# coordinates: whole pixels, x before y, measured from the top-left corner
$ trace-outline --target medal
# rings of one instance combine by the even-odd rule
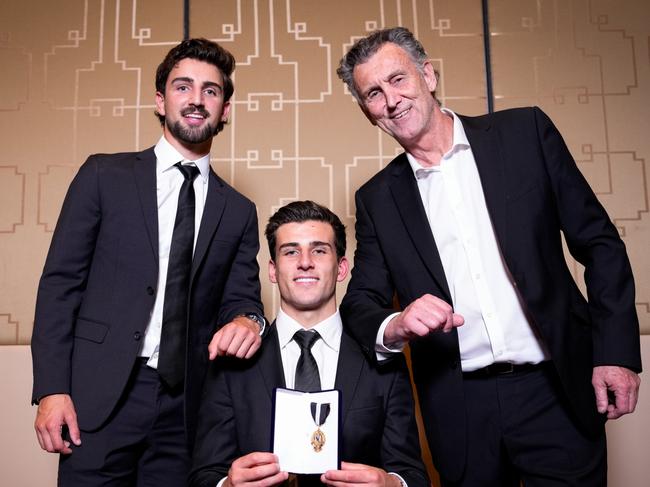
[[[319,427],[324,424],[330,412],[330,403],[318,404],[312,401],[310,404],[312,417],[317,428],[311,436],[311,444],[315,452],[320,452],[325,444],[326,438],[324,433]]]

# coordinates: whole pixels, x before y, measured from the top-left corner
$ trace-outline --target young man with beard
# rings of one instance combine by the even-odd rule
[[[155,147],[135,153],[93,155],[83,164],[67,192],[39,286],[32,346],[34,370],[33,403],[38,405],[35,427],[39,443],[46,451],[60,453],[59,486],[123,485],[180,486],[186,482],[199,397],[209,360],[224,354],[248,359],[261,345],[260,331],[264,324],[256,258],[259,246],[255,206],[212,172],[209,163],[212,140],[228,119],[235,61],[231,54],[215,43],[202,39],[188,39],[171,49],[156,72],[156,108],[164,132]]]
[[[390,353],[410,342],[413,371],[429,444],[444,486],[520,486],[594,486],[606,484],[605,422],[635,410],[641,367],[638,324],[631,267],[618,232],[580,172],[556,128],[539,108],[520,108],[477,117],[462,116],[440,107],[435,98],[437,77],[423,47],[406,28],[380,30],[356,42],[341,61],[338,74],[349,87],[369,121],[393,137],[406,150],[360,188],[356,195],[357,241],[353,275],[340,309],[348,327],[368,353]],[[573,256],[584,265],[588,300],[581,295],[564,260],[561,234]],[[400,311],[392,309],[396,294]]]
[[[273,390],[279,386],[306,391],[338,389],[342,399],[340,417],[341,470],[329,470],[321,475],[297,475],[298,486],[316,486],[322,482],[333,487],[428,487],[430,483],[421,461],[411,388],[404,358],[400,355],[390,363],[379,366],[368,361],[357,344],[343,329],[336,302],[336,285],[347,277],[349,265],[345,256],[346,244],[345,228],[338,217],[328,209],[311,201],[295,201],[281,208],[269,219],[265,232],[270,250],[269,279],[279,287],[280,311],[259,352],[250,360],[244,362],[225,358],[211,366],[201,407],[190,486],[198,487],[244,487],[248,485],[273,486],[288,480],[288,473],[280,470],[278,458],[270,452],[273,412]]]

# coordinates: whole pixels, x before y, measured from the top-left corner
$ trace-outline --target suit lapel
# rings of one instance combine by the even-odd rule
[[[270,327],[268,334],[263,340],[263,350],[259,351],[260,356],[258,361],[257,366],[263,378],[269,396],[272,400],[274,389],[278,387],[286,387],[283,368],[278,339],[277,330],[274,321]]]
[[[398,210],[409,234],[419,254],[433,278],[443,292],[445,299],[451,304],[451,297],[440,258],[419,192],[415,178],[410,168],[406,155],[402,154],[393,169],[390,184],[390,189]]]
[[[504,159],[501,154],[497,135],[492,128],[489,117],[471,118],[460,116],[464,129],[472,150],[477,166],[489,215],[496,234],[497,240],[501,248],[505,248],[506,240],[506,193],[505,189],[506,179]]]
[[[195,249],[192,266],[192,278],[193,278],[203,259],[220,221],[225,207],[226,197],[223,190],[223,184],[210,167],[209,175],[208,192],[205,203]]]
[[[158,254],[158,223],[157,200],[156,171],[156,158],[152,147],[136,155],[136,160],[133,167],[135,181],[142,210],[146,228],[152,250],[157,266],[159,257]]]
[[[342,406],[341,419],[341,424],[344,424],[363,369],[364,357],[361,351],[352,338],[343,331],[341,339],[335,382],[335,388],[341,391],[341,402]]]

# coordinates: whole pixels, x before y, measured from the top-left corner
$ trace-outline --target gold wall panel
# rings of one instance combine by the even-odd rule
[[[287,201],[310,198],[332,207],[348,227],[350,259],[354,250],[354,191],[401,151],[394,141],[369,124],[334,73],[341,56],[354,40],[378,28],[399,25],[409,27],[423,43],[441,77],[436,94],[443,104],[463,114],[483,114],[487,109],[481,0],[191,0],[189,24],[191,36],[204,36],[219,42],[236,55],[235,94],[231,121],[214,142],[211,165],[225,179],[257,203],[261,235],[268,216]],[[161,131],[154,114],[154,70],[165,54],[183,35],[183,0],[26,0],[0,3],[0,130],[0,330],[0,345],[28,344],[31,336],[36,288],[51,236],[67,186],[81,163],[90,153],[141,150],[156,143]],[[581,169],[615,221],[627,245],[636,275],[638,308],[644,333],[650,333],[649,184],[650,131],[647,107],[650,96],[650,4],[645,0],[489,0],[493,79],[496,108],[538,104],[556,121]],[[260,255],[263,299],[269,318],[278,312],[278,296],[266,277],[269,253],[264,242]],[[580,281],[580,268],[571,260],[575,276]]]
[[[462,113],[475,114],[487,111],[480,0],[358,1],[274,0],[192,0],[190,19],[191,35],[216,39],[236,55],[235,96],[231,122],[215,141],[212,164],[220,174],[257,203],[262,231],[264,222],[277,207],[295,198],[312,198],[332,207],[346,223],[353,253],[354,190],[401,151],[394,141],[369,124],[334,73],[340,57],[354,40],[379,27],[401,24],[411,28],[424,44],[441,76],[437,94],[443,104]],[[0,246],[4,267],[0,281],[9,291],[0,296],[0,312],[14,317],[20,344],[30,340],[36,284],[63,196],[76,169],[90,153],[143,149],[156,141],[161,131],[153,114],[153,71],[163,56],[183,35],[183,6],[180,0],[67,0],[63,2],[27,1],[2,3],[0,20],[0,62],[8,68],[0,80],[0,133],[5,143],[0,159],[3,192],[0,219]],[[586,176],[614,218],[630,252],[637,279],[639,308],[645,333],[650,330],[650,262],[645,256],[648,238],[648,119],[644,109],[648,96],[648,3],[640,0],[610,1],[490,0],[490,19],[495,103],[497,108],[536,104],[545,109],[557,123]],[[261,254],[263,297],[270,317],[277,312],[277,296],[265,277],[268,252],[263,245]],[[15,343],[12,338],[0,338],[1,343]],[[572,263],[578,280],[581,271]]]
[[[548,0],[490,0],[491,41],[495,102],[496,109],[526,105],[539,105],[554,120],[583,173],[614,221],[627,246],[635,276],[637,291],[636,301],[643,334],[650,334],[650,261],[648,254],[650,239],[649,191],[650,183],[650,120],[648,113],[650,94],[650,76],[649,37],[650,3],[642,0],[575,0],[559,2]],[[575,277],[584,292],[583,268],[568,256]]]

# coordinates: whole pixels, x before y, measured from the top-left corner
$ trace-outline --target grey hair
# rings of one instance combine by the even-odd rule
[[[340,61],[337,71],[338,77],[345,83],[356,100],[361,103],[361,99],[354,83],[353,75],[353,71],[356,66],[364,63],[378,51],[384,44],[389,43],[395,44],[404,50],[416,65],[419,71],[423,72],[425,63],[428,61],[428,56],[422,45],[413,35],[409,30],[403,27],[394,27],[392,28],[378,30],[363,38],[356,41]]]

